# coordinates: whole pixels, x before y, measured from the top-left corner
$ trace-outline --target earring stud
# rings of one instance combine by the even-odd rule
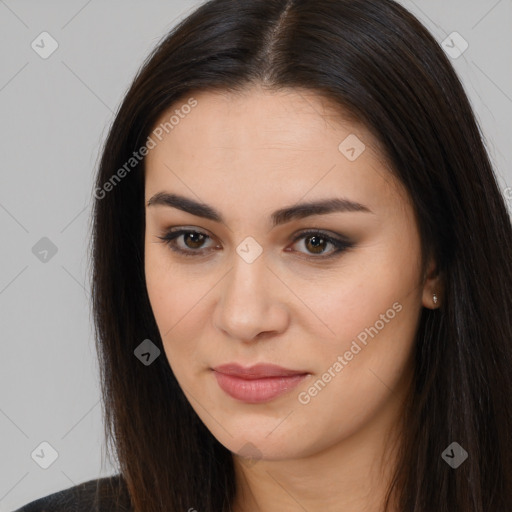
[[[434,292],[433,296],[433,300],[434,304],[437,304],[438,302],[438,298],[436,294]]]

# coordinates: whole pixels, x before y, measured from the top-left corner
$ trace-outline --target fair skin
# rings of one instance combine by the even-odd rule
[[[395,436],[413,374],[413,344],[422,307],[437,308],[432,299],[434,291],[440,298],[440,287],[430,262],[425,276],[421,270],[420,240],[410,199],[387,168],[377,143],[363,126],[345,120],[323,99],[309,91],[270,92],[254,87],[239,95],[216,92],[191,94],[199,103],[147,154],[145,174],[146,231],[145,238],[145,270],[148,293],[168,361],[189,402],[212,434],[234,454],[237,489],[234,512],[321,511],[378,512],[391,477]],[[265,403],[246,403],[229,396],[218,385],[210,368],[229,361],[249,366],[262,361],[309,373],[299,386]],[[300,203],[341,197],[364,205],[369,211],[340,211],[293,219],[273,227],[270,216],[274,211]],[[222,223],[165,205],[147,203],[158,192],[174,193],[211,206],[222,215]],[[367,146],[358,158],[351,162],[337,147],[352,133]],[[208,236],[181,235],[171,243],[192,255],[187,257],[174,251],[160,239],[172,227],[196,231]],[[255,239],[263,251],[251,264],[235,250],[248,237]],[[344,356],[357,336],[371,326],[374,333],[351,360]],[[321,236],[346,237],[353,244],[335,255],[335,246]],[[187,98],[164,114],[157,124],[168,119],[175,109],[186,103]],[[321,378],[327,384],[319,391],[308,391]],[[346,363],[341,371],[332,368],[340,355]],[[293,236],[308,230],[321,231],[298,239]]]

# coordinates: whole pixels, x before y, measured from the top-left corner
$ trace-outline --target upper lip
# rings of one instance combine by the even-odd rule
[[[273,364],[261,363],[248,367],[244,367],[236,363],[229,363],[214,367],[213,370],[223,374],[230,375],[249,380],[268,377],[283,377],[295,375],[303,375],[309,373],[304,371],[288,369]]]

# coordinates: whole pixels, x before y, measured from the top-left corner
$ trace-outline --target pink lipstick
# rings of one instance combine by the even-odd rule
[[[221,389],[233,398],[248,403],[259,403],[271,400],[297,386],[308,374],[308,372],[287,369],[271,364],[260,363],[251,367],[244,367],[235,363],[221,365],[213,368],[214,374]]]

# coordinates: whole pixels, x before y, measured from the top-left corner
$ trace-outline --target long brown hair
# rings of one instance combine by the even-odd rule
[[[217,441],[200,420],[182,392],[167,361],[146,290],[144,270],[144,158],[126,165],[137,151],[146,144],[156,121],[166,109],[201,90],[240,91],[255,83],[271,89],[301,88],[322,94],[365,125],[380,142],[397,178],[404,184],[415,206],[425,262],[431,252],[444,278],[443,304],[439,310],[423,309],[416,340],[415,377],[412,403],[406,415],[399,462],[388,498],[394,493],[402,512],[484,512],[509,510],[512,502],[512,227],[504,200],[500,192],[473,113],[461,83],[439,44],[413,15],[392,0],[215,0],[206,2],[175,27],[154,50],[139,71],[120,106],[105,143],[96,179],[91,256],[93,307],[100,367],[107,446],[117,457],[123,482],[135,509],[144,512],[196,510],[200,512],[229,512],[236,487],[232,453]],[[454,441],[468,451],[468,459],[455,470],[440,455]],[[162,355],[146,367],[133,353],[146,338],[160,348]]]

